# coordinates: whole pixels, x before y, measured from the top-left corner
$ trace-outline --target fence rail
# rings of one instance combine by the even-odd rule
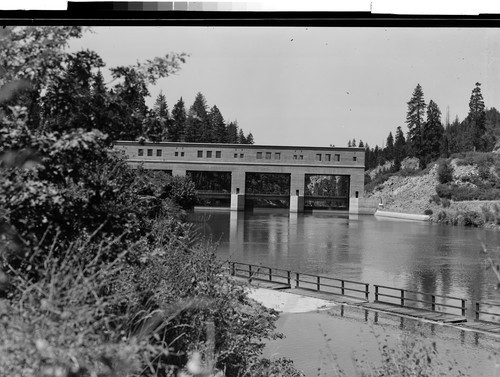
[[[227,261],[222,266],[224,271],[231,275],[246,278],[250,283],[254,280],[270,282],[286,285],[291,288],[297,288],[352,298],[369,302],[370,297],[370,284],[351,280],[300,272],[278,268],[232,261]],[[420,309],[429,310],[437,313],[467,316],[467,299],[458,297],[435,294],[374,284],[374,303],[389,304],[411,309]],[[474,302],[473,317],[478,322],[500,323],[500,303],[484,302]],[[486,320],[485,316],[491,316],[495,320]],[[455,313],[450,313],[451,309]]]
[[[369,284],[343,279],[297,272],[295,271],[238,262],[230,262],[228,264],[228,270],[232,276],[246,277],[250,282],[253,280],[261,280],[278,283],[286,284],[292,287],[292,282],[295,288],[300,288],[312,290],[319,292],[334,294],[359,299],[369,300]]]
[[[475,309],[474,307],[475,319],[478,321],[492,322],[496,322],[497,323],[500,319],[500,303],[480,302],[475,302]],[[488,315],[492,317],[492,319],[496,319],[496,321],[492,320],[485,320],[480,318],[483,317],[483,319],[485,315]],[[496,312],[487,311],[486,312],[485,307],[492,310],[496,310]]]
[[[399,305],[402,307],[406,307],[431,310],[437,312],[448,313],[442,308],[456,309],[460,311],[461,316],[466,316],[466,299],[450,296],[440,295],[409,290],[379,285],[374,285],[375,291],[375,302],[381,302]],[[385,292],[390,291],[392,294]],[[394,294],[394,292],[398,292],[398,294]]]

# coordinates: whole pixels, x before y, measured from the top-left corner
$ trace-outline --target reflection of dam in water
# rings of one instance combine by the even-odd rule
[[[352,280],[422,292],[467,298],[469,304],[473,301],[492,301],[500,298],[492,271],[485,269],[487,265],[478,240],[495,247],[499,244],[499,234],[492,230],[453,227],[428,223],[377,219],[373,216],[323,213],[303,214],[290,213],[286,210],[256,210],[252,212],[233,212],[229,211],[209,212],[209,220],[200,225],[203,233],[219,243],[217,252],[220,258],[236,261]],[[467,308],[472,312],[475,308]]]

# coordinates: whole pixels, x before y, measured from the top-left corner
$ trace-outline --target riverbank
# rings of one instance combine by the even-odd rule
[[[391,212],[397,214],[387,216],[404,219],[407,215],[416,216],[428,216],[428,221],[452,225],[493,228],[497,229],[500,224],[500,200],[464,200],[469,195],[482,193],[479,197],[487,197],[493,195],[492,187],[496,185],[498,180],[495,166],[483,166],[489,173],[478,174],[480,169],[472,163],[480,158],[472,156],[467,159],[449,159],[449,164],[453,172],[451,181],[446,185],[440,183],[437,163],[422,171],[416,171],[406,176],[398,172],[393,175],[388,176],[370,192],[365,195],[368,199],[376,199],[383,207],[383,211]],[[447,195],[451,195],[451,199],[446,199]],[[442,187],[447,187],[447,191]],[[442,197],[439,196],[437,190]]]

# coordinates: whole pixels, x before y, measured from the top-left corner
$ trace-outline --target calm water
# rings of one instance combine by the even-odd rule
[[[218,253],[224,259],[275,267],[316,274],[431,293],[461,297],[471,300],[492,300],[500,298],[500,292],[496,290],[496,284],[493,272],[487,269],[487,263],[481,251],[481,241],[493,248],[500,245],[500,235],[497,231],[448,226],[421,222],[381,219],[371,216],[350,216],[346,214],[319,213],[309,214],[291,214],[287,212],[258,210],[252,213],[214,212],[196,213],[204,234],[219,242]]]
[[[481,251],[481,241],[494,250],[500,243],[500,233],[492,230],[474,229],[400,220],[380,219],[373,216],[354,216],[328,213],[300,214],[262,210],[250,213],[211,212],[195,213],[203,233],[219,243],[218,254],[223,259],[263,265],[407,289],[466,298],[470,304],[474,300],[500,300],[493,271],[486,269],[487,263]],[[378,365],[381,359],[380,349],[386,338],[391,345],[398,347],[398,340],[407,332],[427,342],[436,342],[446,375],[458,375],[459,371],[472,376],[500,376],[499,362],[500,338],[450,327],[436,325],[360,309],[339,306],[325,311],[301,313],[283,313],[277,323],[277,330],[284,333],[287,338],[267,343],[265,354],[269,357],[288,357],[309,376],[336,376],[340,368],[348,375],[360,375],[352,357],[356,357]],[[446,373],[449,364],[453,371]]]

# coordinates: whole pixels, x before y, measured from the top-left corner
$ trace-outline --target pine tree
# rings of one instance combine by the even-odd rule
[[[226,137],[227,143],[236,144],[238,143],[238,126],[236,121],[229,123],[226,128]]]
[[[170,117],[165,95],[164,95],[161,90],[158,96],[153,107],[153,111],[152,115],[156,118],[158,125],[154,127],[159,127],[162,129],[162,133],[161,140],[170,140],[170,128],[171,126]]]
[[[210,127],[208,117],[206,101],[202,93],[198,93],[193,104],[190,108],[187,116],[185,132],[185,142],[211,142],[212,135],[210,131]]]
[[[362,140],[360,140],[359,143],[358,147],[361,148],[365,147],[365,146]]]
[[[426,164],[436,159],[440,156],[440,152],[444,131],[444,129],[441,123],[441,112],[437,104],[431,100],[427,108],[427,120],[423,127],[423,135],[422,156],[425,164]]]
[[[247,134],[246,140],[247,144],[254,144],[254,138],[252,133],[251,132]]]
[[[406,156],[406,142],[403,131],[402,130],[400,126],[398,126],[396,132],[395,140],[394,145],[394,171],[399,171],[401,166],[401,162],[403,161]]]
[[[473,145],[476,150],[480,151],[484,151],[486,143],[485,142],[484,137],[486,129],[485,122],[486,124],[486,118],[484,101],[482,96],[479,82],[476,82],[475,87],[472,92],[469,104],[469,113],[467,119],[469,123],[473,140]]]
[[[208,123],[207,103],[202,93],[198,93],[194,101],[189,110],[186,122],[186,126],[185,141],[203,143],[211,141],[211,135],[209,136],[207,131],[208,129]]]
[[[351,140],[348,140],[348,142],[347,147],[351,148],[352,146]]]
[[[386,147],[384,151],[385,158],[388,160],[392,160],[394,157],[394,139],[392,133],[393,132],[390,132],[387,138],[386,143]]]
[[[407,141],[410,145],[410,154],[419,158],[420,159],[421,157],[423,141],[423,119],[426,105],[425,104],[423,91],[419,83],[417,85],[408,104],[408,110],[406,120],[409,129],[408,134]]]
[[[356,140],[357,139],[353,138],[351,144],[352,147],[356,147]]]
[[[166,97],[161,90],[157,98],[153,107],[154,115],[161,119],[170,117],[169,116],[169,112],[166,100]]]
[[[172,111],[172,117],[170,126],[169,131],[169,141],[176,142],[185,141],[185,135],[184,137],[185,132],[186,120],[187,119],[185,107],[182,96],[175,105]]]
[[[212,137],[212,141],[216,143],[226,143],[226,128],[225,124],[224,119],[219,109],[214,105],[210,110],[209,115],[208,113],[209,118],[209,122],[210,122],[213,133]]]
[[[239,129],[238,134],[238,143],[241,144],[247,144],[247,141],[245,135],[244,137],[244,133],[242,129]]]

